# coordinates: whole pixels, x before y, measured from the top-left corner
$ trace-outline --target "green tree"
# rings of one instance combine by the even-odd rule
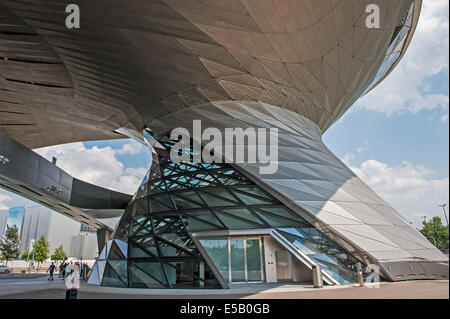
[[[6,259],[6,263],[11,260],[13,260],[19,256],[20,252],[19,247],[20,245],[20,241],[17,227],[12,227],[7,230],[6,234],[0,243],[0,251],[2,256],[5,261]]]
[[[24,260],[26,260],[31,259],[32,255],[32,253],[30,253],[28,249],[21,255],[21,259]]]
[[[423,221],[423,227],[420,231],[426,238],[440,250],[444,250],[449,248],[449,229],[443,225],[440,217],[433,217],[429,222]]]
[[[63,245],[61,245],[57,248],[56,248],[51,256],[51,259],[57,261],[65,260],[67,259],[67,255],[63,248]]]
[[[39,268],[40,263],[44,262],[49,256],[50,251],[49,248],[49,243],[43,235],[33,244],[33,246],[32,255],[34,252],[34,260],[38,262],[38,270]]]

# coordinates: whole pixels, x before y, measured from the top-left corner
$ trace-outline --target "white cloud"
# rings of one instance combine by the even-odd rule
[[[363,108],[388,114],[405,111],[416,113],[422,110],[432,110],[437,108],[448,109],[449,103],[449,95],[429,93],[433,87],[426,81],[431,77],[443,72],[448,74],[449,62],[448,58],[449,46],[449,39],[448,35],[449,21],[448,15],[449,5],[449,0],[424,1],[418,25],[412,41],[403,59],[390,75],[376,88],[366,96],[361,99],[356,105]]]
[[[142,150],[142,144],[132,142],[134,143],[128,143],[123,145],[120,149],[116,151],[117,154],[122,155],[128,154],[133,155],[140,153]]]
[[[351,162],[355,157],[352,153],[346,153],[342,159],[342,163],[343,162],[348,166],[349,166]]]
[[[440,120],[442,123],[446,123],[448,122],[448,118],[449,114],[444,114],[446,115],[441,116]]]
[[[42,156],[50,160],[53,156],[57,158],[57,165],[71,175],[81,180],[107,188],[126,193],[132,194],[136,191],[148,168],[125,168],[123,163],[118,160],[116,155],[122,155],[127,154],[132,155],[142,151],[141,144],[132,140],[119,149],[114,149],[108,146],[100,148],[96,146],[87,149],[82,143],[74,143],[36,149],[35,151]]]
[[[433,171],[421,165],[415,165],[409,162],[405,161],[399,166],[395,167],[391,167],[385,163],[374,160],[367,160],[358,167],[350,167],[353,171],[379,195],[396,209],[409,220],[414,222],[414,226],[419,226],[423,216],[439,216],[445,224],[442,209],[437,205],[443,202],[448,204],[449,200],[449,178],[437,179],[433,179]]]
[[[5,210],[9,208],[10,207],[5,204],[5,202],[12,200],[11,199],[11,197],[5,194],[0,194],[0,210]]]

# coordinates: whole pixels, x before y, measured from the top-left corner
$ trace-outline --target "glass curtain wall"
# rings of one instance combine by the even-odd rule
[[[152,167],[127,208],[117,228],[114,241],[103,258],[99,258],[98,266],[99,282],[106,286],[122,286],[144,288],[219,288],[220,285],[190,236],[192,232],[224,230],[266,229],[271,228],[279,229],[280,233],[337,277],[342,283],[355,281],[356,259],[342,249],[302,218],[228,164],[209,163],[173,163],[168,155],[175,142],[163,137],[159,142],[158,156],[154,157]],[[237,241],[231,244],[232,263],[226,263],[227,247],[221,239],[204,246],[225,280],[230,267],[235,279],[245,281],[245,276],[251,280],[261,277],[262,270],[257,261],[258,243]],[[246,261],[242,256],[245,247],[248,256],[254,256],[246,267],[247,273],[242,268]],[[119,243],[127,249],[126,254],[118,248]],[[192,150],[188,147],[185,151],[192,155]]]

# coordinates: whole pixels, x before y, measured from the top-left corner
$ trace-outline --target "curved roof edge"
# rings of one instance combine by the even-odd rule
[[[389,76],[390,74],[396,67],[402,59],[409,46],[416,29],[420,15],[422,7],[423,0],[415,0],[414,7],[414,13],[412,26],[410,31],[408,35],[399,57],[392,65],[388,71],[368,90],[362,95],[364,96],[366,95],[370,92]]]

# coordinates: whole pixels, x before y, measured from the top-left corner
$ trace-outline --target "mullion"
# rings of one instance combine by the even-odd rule
[[[254,224],[258,226],[258,228],[260,228],[265,225],[267,227],[268,224],[264,221],[264,225],[259,224],[245,218],[235,215],[232,214],[224,211],[220,210],[220,213],[224,214],[233,218],[239,219],[245,222]],[[251,215],[253,215],[252,213]]]
[[[310,225],[290,218],[288,217],[281,216],[271,212],[262,209],[265,208],[272,208],[270,207],[266,207],[258,208],[260,207],[256,208],[255,207],[255,211],[260,212],[258,213],[263,215],[266,214],[276,217],[288,220],[288,221],[295,222],[296,224],[300,224],[305,226],[303,227],[310,227]],[[296,228],[298,228],[297,225]]]
[[[217,229],[221,229],[223,230],[227,229],[226,227],[222,227],[222,228],[216,224],[212,223],[194,215],[189,214],[189,212],[183,211],[183,214],[189,216],[189,217],[197,220],[201,222],[206,223],[212,226]],[[207,211],[207,209],[203,209],[206,211]],[[219,220],[218,220],[219,222],[221,221]]]
[[[214,215],[217,220],[219,220],[219,221],[225,229],[228,229],[223,221],[217,216],[213,210],[206,202],[203,198],[202,199],[195,188],[193,189],[192,189],[197,196],[201,199],[207,209],[208,210]]]
[[[249,196],[250,197],[254,197],[255,199],[259,199],[265,201],[269,201],[273,203],[277,203],[278,201],[274,199],[273,198],[270,194],[270,198],[261,196],[251,193],[248,192],[244,190],[239,189],[240,186],[241,188],[241,185],[237,185],[235,186],[231,186],[229,187],[238,193]],[[258,186],[258,190],[262,191],[260,190]],[[247,187],[249,186],[245,186],[243,187]]]
[[[145,224],[142,223],[136,220],[133,220],[133,222],[138,224],[140,227],[135,231],[131,231],[135,234],[136,234],[142,230],[143,229],[148,228],[148,225],[147,225],[149,218],[146,218],[145,223]],[[131,227],[132,229],[134,225],[132,225]]]
[[[152,235],[154,240],[157,251],[160,258],[162,257],[162,254],[159,245],[154,236]],[[169,288],[172,288],[171,284],[169,282],[167,275],[161,262],[160,261],[161,268],[162,266],[163,273],[167,282],[169,286]],[[154,233],[155,231],[153,217],[150,213],[150,219],[153,231],[153,235]],[[174,207],[176,207],[175,205]],[[149,200],[150,202],[150,199]]]
[[[156,258],[160,257],[151,252],[145,247],[140,243],[136,242],[134,239],[130,238],[129,237],[129,241],[136,246],[141,249],[146,253],[152,257]],[[148,258],[150,257],[146,257],[144,258]],[[156,247],[156,244],[155,245]]]
[[[150,274],[139,266],[136,262],[132,264],[150,277],[152,278],[156,281],[160,283],[161,285],[167,287],[168,285],[170,289],[171,287],[168,281],[167,282],[166,284],[162,282],[158,279],[152,275]],[[163,270],[164,270],[161,263],[159,262],[158,262]]]
[[[206,280],[204,279],[202,279],[198,276],[193,273],[185,271],[186,274],[190,275],[195,278],[206,283]],[[172,265],[168,263],[166,264],[171,267],[176,269],[176,266]],[[206,265],[207,265],[205,261],[202,260],[201,262],[202,262]]]
[[[229,193],[236,199],[238,203],[240,203],[245,207],[243,208],[248,208],[248,209],[253,216],[259,220],[265,225],[270,227],[270,226],[266,221],[256,214],[254,212],[250,207],[250,206],[245,204],[237,195],[233,193],[227,185],[222,185],[228,193]],[[234,206],[233,208],[235,208]],[[221,211],[222,213],[222,210]]]
[[[202,203],[196,202],[193,200],[186,197],[184,197],[184,193],[190,192],[194,192],[190,189],[187,190],[189,191],[184,190],[174,191],[173,194],[174,195],[181,198],[182,199],[189,202],[200,206],[201,208]],[[194,193],[198,196],[198,195],[195,191]],[[201,201],[202,201],[201,197],[200,200]]]
[[[215,189],[216,188],[210,188],[212,189],[206,188],[203,189],[202,190],[201,188],[200,193],[201,191],[200,196],[202,192],[203,193],[209,194],[207,195],[212,196],[225,201],[235,204],[238,202],[228,199],[216,194],[212,193]],[[228,191],[227,189],[226,191]],[[233,195],[232,197],[234,197]]]
[[[192,256],[198,256],[196,255],[190,251],[167,240],[157,235],[154,236],[158,238],[158,240],[159,240],[167,244],[168,245],[173,247],[184,252],[185,253]]]
[[[125,282],[124,281],[118,272],[114,269],[110,263],[109,259],[106,264],[105,269],[106,271],[106,267],[107,267],[109,263],[109,269],[111,269],[122,282],[123,283],[126,285],[128,284]],[[103,281],[105,272],[103,273],[103,277],[102,281]],[[122,260],[113,260],[116,261],[124,261]]]

